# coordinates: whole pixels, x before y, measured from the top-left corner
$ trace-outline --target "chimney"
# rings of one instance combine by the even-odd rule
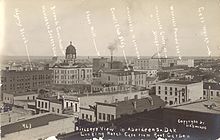
[[[110,68],[112,69],[113,61],[113,52],[111,52],[111,64]]]

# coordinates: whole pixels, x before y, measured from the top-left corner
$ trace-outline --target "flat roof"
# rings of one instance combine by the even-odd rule
[[[72,65],[70,65],[67,63],[59,63],[61,64],[56,64],[51,68],[58,68],[63,69],[61,68],[65,69],[78,68],[93,68],[91,66],[86,64],[80,63],[76,63]]]
[[[27,92],[23,91],[25,92],[17,92],[5,93],[6,94],[10,94],[15,96],[19,96],[28,95],[39,94],[36,92],[31,91],[33,92]]]
[[[174,84],[187,85],[196,83],[200,83],[197,81],[175,81],[177,80],[173,81],[168,80],[168,81],[159,82],[161,83]]]
[[[135,74],[133,75],[142,74],[146,74],[146,72],[141,71],[124,71],[120,70],[122,71],[114,71],[102,72],[105,74],[109,74],[119,76],[127,76],[132,74],[132,72]]]
[[[140,112],[145,109],[150,109],[152,107],[161,106],[165,105],[165,102],[156,95],[151,95],[151,96],[139,99],[132,99],[125,101],[121,101],[113,103],[106,103],[96,102],[98,106],[99,105],[110,106],[114,107],[118,107],[120,111],[121,112],[122,112],[129,109],[133,108],[134,104],[135,101],[136,103],[138,113],[139,112]],[[154,103],[152,104],[151,105],[151,100]]]
[[[84,110],[93,111],[94,113],[94,110],[90,108],[80,107],[80,109]]]
[[[187,103],[180,105],[179,105],[168,107],[165,108],[171,108],[173,109],[184,110],[198,112],[208,113],[215,114],[220,114],[220,97],[215,98],[217,99],[209,100],[201,100],[193,102]],[[210,108],[206,107],[213,104],[217,105],[215,106],[217,107]]]
[[[122,91],[108,92],[101,93],[101,92],[95,93],[81,94],[77,94],[71,96],[74,96],[78,97],[91,96],[102,95],[106,95],[121,94],[125,94],[130,93],[130,90],[126,91]],[[139,92],[144,91],[148,91],[148,89],[146,90],[132,90],[132,92],[138,92],[141,91]]]
[[[115,104],[108,103],[96,102],[97,105],[102,105],[106,106],[117,107],[117,103]]]
[[[25,125],[27,125],[27,127],[35,128],[47,125],[49,124],[49,122],[55,121],[67,118],[69,117],[66,115],[57,114],[51,113],[44,113],[46,114],[35,115],[34,117],[20,121],[13,123],[1,126],[1,136],[3,136],[7,134],[13,133],[26,130],[31,128],[25,128],[24,124]]]
[[[209,89],[209,86],[211,90],[220,90],[220,84],[218,83],[208,83],[204,82],[203,87],[205,89]]]
[[[57,97],[55,95],[54,97],[42,98],[38,97],[37,99],[50,101],[50,102],[55,103],[62,104],[62,100],[61,99],[57,99]]]

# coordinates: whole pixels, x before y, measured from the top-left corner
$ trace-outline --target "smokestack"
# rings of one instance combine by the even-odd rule
[[[111,63],[110,67],[112,70],[113,57],[113,53],[117,46],[118,42],[118,40],[115,40],[113,43],[108,46],[108,48],[110,52],[111,57],[110,60],[111,58]]]

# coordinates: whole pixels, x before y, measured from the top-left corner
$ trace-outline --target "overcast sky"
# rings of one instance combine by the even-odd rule
[[[132,34],[129,32],[128,19],[126,7],[130,7],[130,13],[133,23],[134,33],[136,37],[137,48],[141,56],[150,56],[157,52],[157,48],[154,43],[154,38],[152,30],[160,32],[159,30],[155,16],[155,6],[157,6],[159,11],[159,15],[163,28],[167,42],[167,56],[177,56],[175,44],[173,27],[171,19],[170,6],[173,5],[175,14],[176,24],[178,28],[177,36],[179,43],[180,54],[183,56],[208,56],[207,48],[202,35],[202,29],[203,25],[200,21],[198,14],[198,7],[204,7],[203,16],[205,21],[211,54],[214,56],[220,55],[220,2],[217,0],[7,0],[5,3],[5,28],[4,47],[2,53],[5,55],[15,56],[16,55],[23,56],[27,55],[24,43],[24,39],[22,39],[20,28],[16,23],[17,19],[14,17],[16,8],[18,8],[20,12],[19,16],[24,32],[27,41],[27,48],[30,56],[54,56],[50,40],[47,27],[45,24],[44,18],[42,10],[42,6],[45,5],[50,27],[53,31],[52,35],[55,42],[56,51],[56,55],[63,55],[59,46],[56,29],[52,12],[51,7],[55,6],[55,10],[58,24],[61,28],[59,31],[63,47],[66,48],[71,40],[77,51],[77,55],[84,56],[96,56],[97,54],[93,42],[91,32],[86,17],[86,11],[90,11],[91,15],[90,15],[96,35],[97,50],[99,51],[101,56],[109,55],[108,46],[118,38],[112,19],[110,8],[115,8],[115,15],[120,25],[120,29],[125,39],[126,44],[125,49],[126,55],[131,56],[136,56],[136,50],[132,43]],[[122,56],[122,50],[119,46],[114,55]]]

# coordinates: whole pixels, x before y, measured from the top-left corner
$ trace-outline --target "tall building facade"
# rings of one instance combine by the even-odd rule
[[[161,69],[163,67],[171,67],[177,65],[177,60],[173,58],[159,58],[161,59],[157,58],[146,58],[144,59],[136,59],[134,62],[134,69],[140,70],[153,69]]]
[[[24,71],[8,70],[2,70],[1,73],[1,85],[2,83],[1,90],[1,98],[3,93],[8,93],[19,94],[23,92],[27,92],[31,90],[37,90],[38,88],[47,87],[51,86],[52,82],[52,70],[31,70],[27,71],[23,70]]]
[[[66,49],[66,53],[65,59],[63,63],[57,64],[52,67],[53,73],[53,84],[62,84],[66,85],[79,84],[91,84],[92,80],[92,67],[85,64],[80,63],[76,63],[76,49],[72,44],[72,42],[70,42],[70,44]]]
[[[194,101],[199,100],[203,98],[203,82],[185,81],[174,81],[169,80],[165,81],[156,83],[156,95],[160,96],[160,98],[168,103],[168,105],[178,104],[182,104],[182,103]]]
[[[113,71],[105,72],[101,73],[101,82],[102,84],[119,85],[133,85],[143,87],[145,87],[146,78],[146,74],[145,72],[129,71],[124,71],[120,70],[122,71]]]

